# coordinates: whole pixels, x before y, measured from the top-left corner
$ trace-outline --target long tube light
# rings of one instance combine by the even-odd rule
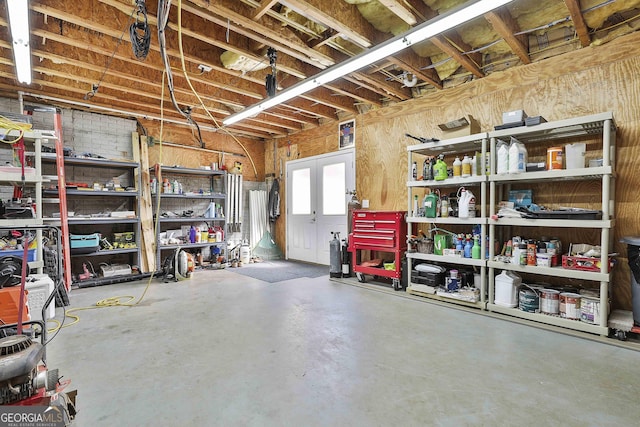
[[[467,3],[459,8],[447,12],[417,26],[406,33],[395,37],[375,47],[321,72],[284,90],[276,95],[260,102],[226,118],[222,123],[228,126],[249,117],[255,116],[259,113],[302,94],[395,54],[412,45],[437,35],[513,1],[514,0],[480,0]]]
[[[16,74],[19,82],[27,84],[31,84],[31,56],[29,42],[30,33],[29,24],[29,11],[28,0],[6,0],[7,4],[10,28],[13,42],[14,61],[16,69]]]

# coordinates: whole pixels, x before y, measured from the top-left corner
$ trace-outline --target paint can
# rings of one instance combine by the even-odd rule
[[[581,317],[581,311],[580,307],[581,299],[581,295],[574,293],[566,292],[560,293],[560,302],[559,306],[560,316],[564,318],[575,320],[579,320]]]
[[[594,324],[599,323],[600,319],[600,302],[599,298],[582,296],[581,302],[580,315],[580,320],[587,323]]]
[[[527,312],[538,312],[540,308],[540,301],[538,293],[535,290],[522,287],[519,292],[519,310]]]
[[[547,170],[554,170],[563,168],[563,147],[551,147],[547,149]]]
[[[559,312],[559,296],[560,292],[556,290],[552,289],[545,289],[547,288],[541,290],[540,299],[540,310],[542,313],[549,314],[557,315]]]

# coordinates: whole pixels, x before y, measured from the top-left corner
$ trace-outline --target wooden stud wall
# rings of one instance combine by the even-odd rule
[[[372,210],[406,210],[407,146],[416,142],[405,137],[405,133],[426,137],[443,138],[437,124],[470,114],[479,120],[482,130],[491,130],[496,125],[502,123],[502,112],[523,109],[530,115],[541,115],[550,121],[609,111],[613,112],[617,125],[616,211],[615,244],[613,250],[619,254],[612,281],[613,308],[631,309],[631,294],[625,244],[618,243],[621,237],[629,235],[640,236],[640,197],[637,192],[640,187],[640,51],[640,33],[636,32],[601,46],[592,46],[561,56],[514,68],[450,89],[445,90],[399,105],[371,111],[356,117],[356,186],[360,200],[368,199]],[[278,139],[274,162],[274,144],[265,144],[265,173],[278,172],[279,162],[337,151],[337,121],[312,130],[291,136],[291,157],[286,157],[287,140]],[[280,248],[285,248],[285,201],[283,196],[282,217],[276,224],[275,237]],[[571,237],[577,242],[594,236],[575,233]],[[284,181],[281,185],[281,195],[287,194]]]

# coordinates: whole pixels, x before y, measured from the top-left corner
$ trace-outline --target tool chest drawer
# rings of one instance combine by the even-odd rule
[[[377,211],[355,210],[353,214],[352,244],[357,247],[400,248],[401,244],[406,238],[406,233],[407,227],[405,219],[405,212],[397,211]]]

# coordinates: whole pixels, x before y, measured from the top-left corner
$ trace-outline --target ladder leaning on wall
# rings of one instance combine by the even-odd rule
[[[32,115],[34,111],[43,112],[53,112],[54,116],[54,129],[56,136],[55,146],[56,158],[56,169],[58,185],[58,193],[60,212],[60,217],[61,239],[63,263],[62,263],[64,271],[63,277],[66,291],[70,292],[72,280],[71,271],[70,248],[69,238],[68,215],[66,193],[66,181],[64,163],[64,147],[62,129],[62,118],[60,109],[55,107],[25,106],[22,112],[27,115]]]

